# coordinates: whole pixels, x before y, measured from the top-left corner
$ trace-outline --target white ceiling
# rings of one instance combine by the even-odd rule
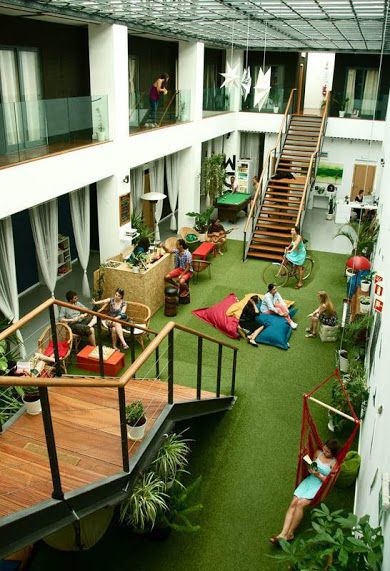
[[[66,0],[0,0],[0,6],[16,8],[27,17],[34,11],[36,17],[43,19],[57,17],[57,21],[70,19],[92,22],[115,22],[127,25],[131,32],[151,33],[165,37],[184,39],[198,39],[215,46],[244,48],[264,50],[264,44],[270,50],[315,51],[380,52],[383,44],[384,53],[390,53],[390,27],[388,23],[389,0]]]

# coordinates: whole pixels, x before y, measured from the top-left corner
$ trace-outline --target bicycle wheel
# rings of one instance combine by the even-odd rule
[[[306,280],[311,274],[313,267],[314,263],[312,259],[310,257],[306,257],[306,259],[303,265],[304,269],[303,278],[303,280]]]
[[[289,275],[287,268],[282,264],[277,262],[273,262],[266,266],[263,272],[263,280],[266,285],[273,283],[278,286],[284,286],[287,282]]]

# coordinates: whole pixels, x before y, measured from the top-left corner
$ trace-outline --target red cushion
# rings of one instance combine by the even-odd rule
[[[234,303],[238,301],[237,296],[233,293],[228,294],[222,301],[208,308],[204,308],[192,311],[193,315],[197,316],[204,321],[210,324],[228,336],[234,339],[238,338],[238,334],[237,332],[239,320],[233,316],[227,316],[226,313],[227,309]]]
[[[69,348],[69,345],[67,341],[61,341],[57,343],[58,348],[59,358],[63,358],[67,353]],[[44,355],[51,357],[55,356],[54,355],[54,345],[52,339],[49,343],[48,347],[44,350]]]

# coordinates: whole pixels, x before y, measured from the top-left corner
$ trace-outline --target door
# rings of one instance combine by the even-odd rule
[[[3,143],[2,147],[5,152],[37,145],[44,142],[45,130],[44,114],[42,98],[42,87],[39,54],[38,50],[32,49],[22,49],[10,47],[0,47],[0,88],[1,106],[0,110],[1,116],[0,124],[3,125],[2,134]]]
[[[358,194],[359,190],[364,189],[364,195],[368,195],[372,194],[374,183],[376,170],[376,166],[372,165],[360,164],[355,164],[351,190],[350,199],[353,200]]]

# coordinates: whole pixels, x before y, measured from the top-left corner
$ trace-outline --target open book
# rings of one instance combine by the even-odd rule
[[[307,465],[315,470],[317,470],[317,462],[312,460],[309,455],[305,455],[303,458]]]

